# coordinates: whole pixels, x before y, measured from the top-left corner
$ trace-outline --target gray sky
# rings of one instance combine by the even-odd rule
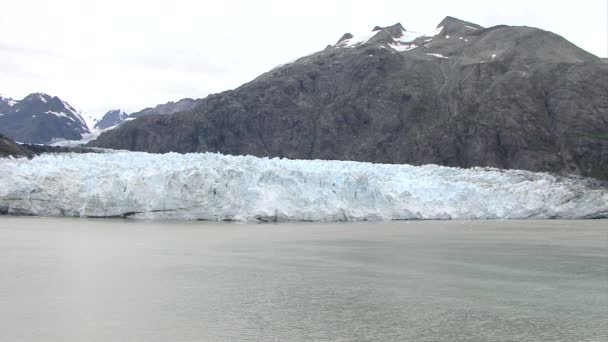
[[[363,1],[323,0],[291,1],[267,0],[165,1],[107,0],[103,1],[61,0],[0,0],[0,94],[19,99],[32,92],[43,92],[60,97],[88,115],[100,116],[109,109],[120,108],[130,112],[161,103],[186,97],[197,98],[237,87],[275,66],[322,49],[329,44],[334,44],[344,33],[371,30],[375,25],[386,26],[400,21],[406,29],[423,32],[432,31],[445,16],[450,15],[488,27],[501,24],[534,26],[560,34],[579,46],[601,57],[608,55],[607,0],[549,1],[514,0],[497,2],[487,1],[393,1],[387,0]]]

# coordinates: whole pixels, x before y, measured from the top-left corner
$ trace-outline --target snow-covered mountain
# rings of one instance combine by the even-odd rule
[[[205,220],[272,221],[278,220],[329,221],[440,219],[608,218],[608,189],[599,182],[581,178],[556,177],[548,174],[514,170],[449,168],[434,165],[422,166],[376,164],[353,162],[270,159],[247,156],[228,156],[207,153],[182,155],[173,153],[161,155],[128,152],[112,154],[82,154],[44,155],[32,159],[0,159],[0,209],[1,213],[50,216],[159,218],[166,219]]]
[[[29,143],[48,143],[59,140],[80,140],[84,134],[90,133],[88,126],[78,111],[73,108],[69,103],[58,98],[42,93],[33,93],[19,101],[4,97],[0,98],[0,132],[13,140]]]
[[[108,128],[113,127],[121,123],[130,116],[127,113],[119,109],[111,110],[106,113],[100,120],[96,121],[95,126],[94,124],[94,129],[103,130]]]
[[[3,114],[7,113],[12,110],[12,108],[16,103],[16,101],[9,97],[4,97],[4,96],[0,94],[0,116],[5,115]]]

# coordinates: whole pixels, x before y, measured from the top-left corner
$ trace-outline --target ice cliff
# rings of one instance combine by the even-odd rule
[[[127,152],[111,154],[79,154],[45,155],[31,159],[0,159],[0,212],[7,214],[86,217],[122,217],[197,220],[274,221],[294,220],[303,221],[333,221],[443,219],[602,218],[608,217],[608,188],[593,181],[580,178],[560,177],[542,173],[477,168],[464,169],[433,166],[386,165],[354,162],[287,160],[211,154],[154,154]]]

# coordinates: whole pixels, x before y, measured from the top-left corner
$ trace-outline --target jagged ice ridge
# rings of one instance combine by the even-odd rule
[[[79,154],[45,155],[31,159],[0,159],[0,211],[5,214],[86,217],[128,217],[154,219],[265,221],[343,221],[433,219],[511,219],[534,218],[608,218],[608,188],[591,180],[520,171],[478,168],[464,169],[435,166],[392,165],[336,161],[270,159],[247,156],[229,156],[209,153],[184,155],[172,153],[160,155],[134,152],[123,152],[110,154]]]

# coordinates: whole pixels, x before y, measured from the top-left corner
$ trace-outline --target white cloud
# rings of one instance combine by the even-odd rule
[[[606,2],[594,0],[571,2],[513,0],[509,2],[469,1],[439,1],[414,3],[409,1],[311,1],[246,0],[204,1],[145,1],[111,0],[91,2],[65,0],[45,1],[21,0],[0,0],[0,93],[19,98],[31,92],[46,92],[63,98],[86,113],[98,115],[111,108],[121,108],[130,111],[185,97],[197,98],[236,87],[279,64],[322,49],[328,44],[334,44],[344,32],[368,30],[377,25],[387,25],[400,22],[407,28],[418,31],[431,31],[443,17],[450,15],[486,26],[502,24],[535,26],[558,33],[586,50],[601,56],[607,56]]]

